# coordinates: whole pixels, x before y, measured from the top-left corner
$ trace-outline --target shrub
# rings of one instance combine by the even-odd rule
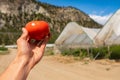
[[[0,51],[7,51],[8,49],[9,48],[1,47],[0,46]]]
[[[62,55],[64,56],[69,55],[67,56],[71,55],[71,50],[69,49],[62,49]]]
[[[114,45],[112,46],[108,47],[110,46],[106,46],[95,48],[89,48],[89,52],[87,49],[79,49],[81,48],[75,49],[65,49],[67,48],[63,49],[62,50],[62,54],[63,56],[67,55],[70,56],[71,55],[75,57],[79,57],[83,59],[83,58],[88,57],[98,59],[103,59],[107,58],[112,59],[120,59],[120,45]]]
[[[80,49],[74,49],[72,50],[71,51],[71,55],[76,56],[74,57],[80,56]]]
[[[88,54],[86,49],[81,49],[79,57],[82,59],[89,56],[88,55]]]
[[[54,55],[53,49],[51,48],[46,48],[44,56],[45,55],[46,56],[50,55]]]
[[[4,55],[9,53],[8,48],[2,47],[0,47],[0,55]]]
[[[91,49],[93,58],[95,58],[96,57],[96,59],[102,59],[106,57],[108,52],[107,47],[100,47],[98,48],[93,48]],[[99,53],[99,55],[97,57],[95,56]]]
[[[75,57],[81,57],[82,58],[87,56],[88,54],[87,55],[87,50],[85,49],[81,49],[77,48],[79,49],[66,49],[62,50],[62,54],[63,56],[67,55],[70,56],[71,55]]]
[[[110,47],[110,49],[111,53],[109,58],[112,59],[120,59],[120,45],[114,45]]]

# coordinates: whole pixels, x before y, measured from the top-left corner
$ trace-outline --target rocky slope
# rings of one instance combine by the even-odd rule
[[[52,37],[50,41],[51,43],[55,41],[58,36],[62,31],[68,22],[74,21],[83,26],[88,27],[97,28],[102,27],[102,26],[91,19],[88,15],[81,11],[75,8],[68,6],[70,7],[61,7],[52,5],[45,3],[38,2],[35,0],[0,0],[0,44],[4,43],[7,44],[15,44],[16,39],[18,38],[21,33],[21,28],[24,27],[27,22],[33,20],[44,20],[48,22],[49,22],[52,35]],[[9,39],[11,40],[8,40]]]

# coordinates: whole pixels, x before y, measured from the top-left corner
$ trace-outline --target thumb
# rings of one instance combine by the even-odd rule
[[[28,31],[24,28],[22,28],[22,32],[23,32],[20,38],[25,39],[25,41],[28,37]]]

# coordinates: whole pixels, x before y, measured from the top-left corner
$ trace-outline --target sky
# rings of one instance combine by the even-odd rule
[[[64,7],[71,6],[76,8],[86,13],[87,14],[93,19],[97,22],[103,25],[104,25],[109,18],[119,9],[120,9],[120,0],[39,0],[39,1],[47,3],[54,5],[63,7],[64,5]]]

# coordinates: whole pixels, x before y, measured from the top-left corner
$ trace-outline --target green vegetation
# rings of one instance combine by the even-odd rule
[[[120,59],[120,46],[118,45],[114,45],[110,47],[110,57],[108,58],[113,59]]]
[[[79,49],[62,49],[62,55],[65,56],[65,55],[70,56],[71,55],[75,57],[80,57],[80,59],[82,59],[86,57],[88,57],[92,59],[107,59],[105,58],[110,59],[120,59],[120,45],[115,45],[111,46],[108,46],[96,48],[83,49],[77,48]]]
[[[0,46],[0,51],[7,51],[8,49],[9,48],[1,47]]]
[[[4,55],[9,53],[8,48],[6,48],[3,46],[4,47],[0,47],[0,55]]]
[[[107,50],[107,47],[91,48],[90,50],[91,50],[92,56],[93,58],[97,57],[97,59],[107,58],[108,50]],[[99,55],[98,54],[99,54]],[[98,55],[98,56],[97,56]]]
[[[88,56],[87,51],[86,49],[62,49],[62,55],[64,56],[68,55],[66,56],[71,56],[71,55],[75,57],[80,57],[78,58],[82,59]]]
[[[15,8],[13,7],[17,7],[17,11],[10,14],[0,12],[0,45],[3,44],[8,44],[6,45],[12,44],[16,44],[16,41],[21,34],[21,28],[24,27],[27,22],[34,20],[43,20],[47,21],[50,25],[50,29],[52,37],[51,38],[49,42],[50,43],[54,43],[57,38],[64,28],[68,23],[73,21],[78,23],[79,24],[83,26],[89,27],[93,27],[93,26],[97,28],[102,26],[97,23],[91,19],[90,19],[88,15],[81,11],[73,7],[64,7],[56,6],[45,3],[43,3],[37,0],[31,0],[23,1],[25,0],[18,1],[14,0],[11,0],[6,2],[6,3],[10,3],[10,11],[15,10]],[[31,5],[30,4],[34,5],[36,7],[30,10],[27,6],[27,5]],[[42,7],[46,12],[42,13],[38,12]],[[18,3],[18,6],[13,6],[17,3]],[[20,3],[22,4],[19,5],[19,3]],[[22,8],[23,7],[25,8]],[[15,13],[17,14],[14,14]]]
[[[45,49],[45,54],[43,55],[47,56],[50,55],[54,55],[53,48],[49,48],[51,47]]]
[[[0,17],[5,21],[5,25],[4,26],[0,28],[0,45],[3,44],[8,44],[6,45],[12,44],[16,44],[16,41],[21,34],[22,32],[21,33],[21,28],[24,27],[27,22],[34,20],[44,20],[51,24],[54,24],[49,26],[52,28],[50,28],[52,37],[51,38],[49,42],[50,43],[54,43],[55,39],[56,40],[64,26],[68,23],[67,22],[61,21],[62,22],[54,20],[51,21],[51,19],[41,14],[36,14],[34,11],[33,14],[30,14],[25,12],[23,13],[19,13],[19,15],[9,15],[2,13],[0,13],[1,14]],[[58,30],[58,27],[54,27],[58,25],[59,25],[60,32],[56,30]]]

